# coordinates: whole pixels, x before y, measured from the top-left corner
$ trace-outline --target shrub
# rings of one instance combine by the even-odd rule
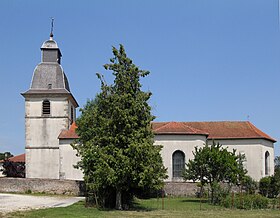
[[[271,182],[271,178],[269,177],[264,177],[260,180],[259,185],[259,190],[260,194],[266,197],[268,196],[270,183]]]
[[[269,199],[258,194],[235,194],[233,199],[231,195],[227,195],[221,202],[221,205],[227,208],[231,208],[233,203],[233,207],[239,209],[247,209],[245,210],[252,209],[264,209],[268,208],[269,204]]]
[[[8,160],[5,160],[3,164],[3,174],[7,176],[8,177],[17,177],[24,178],[25,176],[25,163],[23,162],[12,162]]]
[[[212,188],[214,190],[213,195],[213,199],[212,203],[215,204],[220,204],[221,201],[228,195],[229,195],[230,187],[228,186],[221,186],[221,184],[216,182],[214,182]]]
[[[277,197],[280,191],[280,181],[276,178],[278,177],[272,176],[268,176],[270,177],[265,177],[260,180],[259,186],[259,190],[260,194],[266,197],[273,198]]]
[[[247,176],[244,176],[242,183],[243,189],[245,190],[246,194],[255,194],[255,193],[258,188],[258,183],[251,178],[252,177],[245,175]]]

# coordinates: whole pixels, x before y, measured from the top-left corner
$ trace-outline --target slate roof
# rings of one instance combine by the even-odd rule
[[[57,44],[56,41],[51,38],[52,39],[47,40],[42,44],[41,49],[59,49]]]
[[[68,80],[60,64],[52,62],[43,62],[39,64],[35,68],[34,72],[30,89],[49,89],[49,84],[52,84],[52,89],[65,89],[69,91],[70,93],[70,89],[69,85]]]
[[[251,123],[247,121],[218,121],[216,122],[152,122],[152,128],[155,135],[206,135],[208,139],[266,139],[273,142],[277,141],[256,127]],[[60,134],[58,138],[61,139],[74,139],[79,138],[75,131],[77,127],[75,123],[73,123],[69,130],[63,130]]]
[[[78,107],[78,104],[73,95],[71,94],[68,80],[66,75],[63,70],[62,66],[56,61],[44,61],[44,58],[42,58],[42,62],[37,65],[33,73],[32,81],[29,90],[21,94],[25,97],[26,95],[51,94],[65,94],[69,95],[69,99],[71,99],[74,103],[75,107]],[[61,54],[58,46],[56,42],[51,38],[43,43],[41,49],[43,52],[41,57],[44,57],[45,52],[56,50],[61,57]],[[50,55],[54,58],[56,58],[56,55],[52,53],[50,54],[46,53],[47,56]]]

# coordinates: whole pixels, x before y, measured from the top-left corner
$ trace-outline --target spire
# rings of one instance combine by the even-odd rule
[[[54,19],[52,16],[51,21],[51,29],[50,36],[50,40],[53,40],[53,31],[54,23]]]

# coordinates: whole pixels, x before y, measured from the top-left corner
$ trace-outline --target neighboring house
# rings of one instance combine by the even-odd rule
[[[12,162],[20,162],[25,163],[25,154],[22,154],[8,158],[9,161]]]
[[[83,175],[81,171],[73,167],[79,159],[76,155],[76,151],[70,145],[77,136],[75,132],[76,109],[78,104],[71,92],[67,78],[60,64],[62,55],[57,44],[53,39],[52,33],[50,39],[44,42],[41,48],[42,52],[42,62],[37,65],[34,71],[30,88],[29,90],[22,94],[25,98],[26,164],[26,178],[33,178],[65,179],[78,180],[83,180]],[[275,140],[257,128],[249,122],[241,122],[226,121],[222,122],[155,122],[151,124],[155,135],[155,145],[163,145],[162,154],[164,166],[168,168],[168,174],[169,178],[165,181],[182,181],[181,173],[187,161],[193,158],[193,153],[195,146],[203,146],[207,143],[211,144],[213,140],[220,143],[230,150],[235,149],[238,153],[245,154],[246,158],[245,166],[248,170],[248,174],[257,180],[265,176],[272,175],[274,171],[274,144]]]

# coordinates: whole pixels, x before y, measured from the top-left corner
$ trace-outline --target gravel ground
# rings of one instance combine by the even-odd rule
[[[83,197],[79,197],[59,196],[38,196],[28,195],[12,194],[0,193],[0,213],[3,214],[14,211],[22,210],[37,209],[41,208],[60,207],[65,207],[84,199]]]

